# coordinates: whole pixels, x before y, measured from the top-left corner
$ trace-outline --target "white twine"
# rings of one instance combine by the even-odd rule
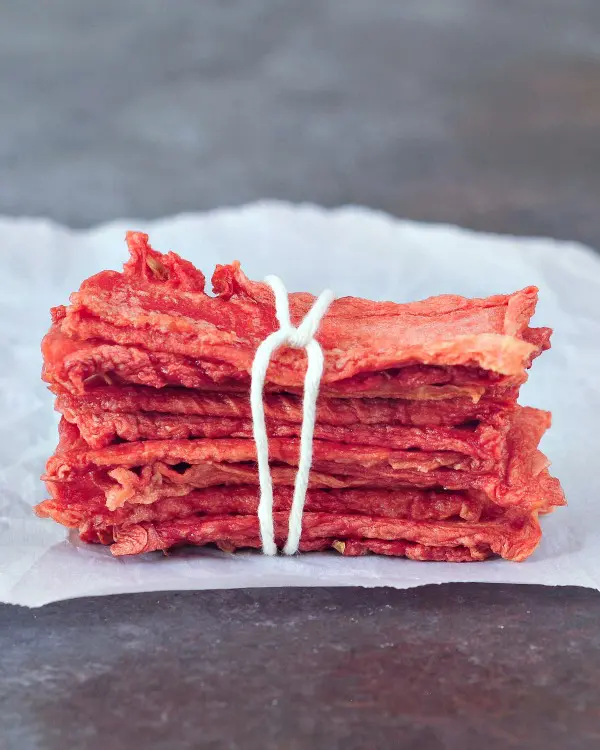
[[[324,359],[321,347],[314,338],[323,317],[335,296],[329,289],[322,292],[297,329],[291,324],[288,294],[283,282],[277,276],[268,276],[264,280],[274,291],[276,315],[280,328],[271,334],[258,346],[252,366],[250,398],[253,423],[253,433],[257,455],[260,490],[258,513],[263,553],[267,555],[278,554],[274,538],[273,505],[273,489],[270,469],[263,399],[263,391],[267,371],[271,358],[277,349],[285,345],[295,348],[305,348],[307,355],[307,369],[304,382],[303,411],[300,444],[300,457],[294,487],[294,493],[289,520],[287,540],[283,550],[285,555],[292,555],[297,552],[302,530],[302,519],[313,454],[313,437],[316,415],[316,404],[323,368]]]

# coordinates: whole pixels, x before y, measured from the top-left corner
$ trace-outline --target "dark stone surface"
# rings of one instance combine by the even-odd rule
[[[336,205],[355,201],[415,219],[452,222],[493,231],[552,235],[600,244],[597,202],[600,191],[600,4],[594,0],[422,0],[413,3],[384,0],[212,0],[105,0],[97,2],[19,0],[0,7],[0,213],[45,215],[78,227],[121,216],[151,217],[269,197]],[[211,592],[102,598],[62,603],[32,611],[0,606],[0,749],[5,750],[237,748],[244,750],[353,750],[359,748],[582,750],[600,747],[600,595],[587,590],[455,585],[403,592],[363,589]]]
[[[1,719],[9,749],[98,750],[212,748],[275,750],[407,748],[417,750],[475,749],[594,750],[600,746],[600,597],[587,590],[473,584],[401,590],[303,589],[154,594],[75,601],[33,610],[6,608],[0,611],[0,646],[4,660],[0,685]]]

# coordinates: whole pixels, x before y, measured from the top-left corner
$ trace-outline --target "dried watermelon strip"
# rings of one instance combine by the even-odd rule
[[[490,548],[483,545],[471,547],[442,547],[428,546],[410,542],[379,540],[357,540],[335,541],[330,545],[344,556],[360,556],[372,553],[379,555],[402,557],[418,561],[443,562],[473,562],[485,560],[493,554]]]
[[[475,402],[470,399],[460,398],[412,401],[393,398],[336,398],[320,397],[317,406],[317,423],[341,426],[391,424],[422,426],[458,426],[471,422],[488,421],[512,408],[518,394],[514,390],[506,392],[506,400],[495,400],[485,397]],[[56,408],[72,422],[82,413],[118,412],[134,414],[152,412],[160,414],[247,419],[251,419],[250,403],[247,395],[234,393],[211,393],[192,389],[172,388],[159,389],[140,386],[108,386],[104,385],[79,396],[57,390]],[[265,416],[278,423],[302,424],[302,401],[297,395],[268,393],[264,397]]]
[[[237,264],[216,267],[212,285],[218,297],[210,297],[200,290],[200,275],[173,254],[162,255],[150,249],[147,236],[132,232],[128,237],[130,259],[122,273],[105,271],[84,282],[67,308],[54,308],[54,328],[43,343],[46,380],[74,390],[95,374],[113,373],[116,377],[151,386],[177,385],[203,388],[202,378],[219,385],[234,381],[247,384],[254,354],[259,343],[276,328],[272,291],[265,284],[248,281]],[[420,365],[477,368],[522,382],[533,357],[548,346],[549,330],[527,328],[537,301],[537,290],[531,286],[519,293],[472,300],[450,295],[402,305],[349,298],[335,300],[320,328],[318,339],[325,352],[324,388],[365,374],[377,381],[361,392],[377,395],[382,373],[416,363]],[[268,382],[281,389],[301,388],[304,369],[304,354],[286,348],[277,354],[268,372]],[[292,321],[300,321],[315,299],[309,294],[294,294],[290,301]],[[108,343],[96,346],[97,339]]]
[[[565,504],[560,484],[548,474],[546,457],[537,450],[537,445],[550,420],[546,412],[520,407],[511,415],[511,427],[504,444],[505,456],[494,464],[494,473],[478,473],[472,470],[431,467],[440,460],[436,453],[394,451],[370,448],[364,450],[322,441],[315,441],[315,463],[309,486],[331,488],[374,487],[392,490],[399,487],[440,488],[455,491],[470,490],[483,492],[490,501],[504,507],[517,506],[545,511],[554,506]],[[48,462],[46,478],[49,482],[78,481],[78,477],[91,471],[100,473],[98,482],[113,482],[105,494],[108,507],[113,510],[127,503],[149,504],[166,494],[185,494],[193,490],[222,484],[229,485],[258,484],[255,465],[245,460],[254,456],[252,441],[237,440],[155,441],[117,445],[98,450],[89,450],[74,426],[62,420],[61,439],[57,453]],[[291,442],[279,439],[271,442],[271,459],[291,462],[271,467],[274,486],[293,485],[297,452]],[[405,468],[407,459],[414,462],[413,456],[419,456],[421,471]]]
[[[64,415],[69,422],[76,425],[87,444],[93,448],[103,448],[120,441],[135,442],[142,440],[185,440],[193,438],[237,438],[253,440],[252,420],[191,415],[167,415],[155,413],[78,412],[68,409]],[[502,444],[505,437],[508,421],[507,416],[495,418],[496,426],[488,424],[455,428],[445,427],[411,427],[386,424],[341,426],[316,423],[314,434],[315,439],[354,445],[386,447],[399,450],[446,451],[495,460],[502,457]],[[267,431],[270,438],[299,438],[301,424],[284,423],[268,418]]]
[[[135,385],[156,388],[174,387],[224,393],[248,393],[250,380],[249,372],[237,369],[235,365],[217,360],[199,359],[144,348],[140,346],[100,343],[93,341],[80,342],[68,337],[54,326],[43,340],[42,349],[44,357],[43,379],[54,389],[80,395],[85,395],[99,386],[114,384],[120,386]],[[504,399],[527,379],[525,371],[508,377],[474,367],[429,367],[424,365],[406,366],[375,372],[365,372],[329,383],[324,382],[321,389],[322,395],[344,398],[385,397],[418,400],[440,400],[464,397],[476,402],[485,394],[500,400]],[[267,392],[301,393],[301,387],[294,383],[286,384],[269,380],[265,387]]]
[[[544,470],[538,475],[530,478],[530,485],[518,484],[512,494],[510,480],[505,486],[498,478],[481,477],[477,480],[463,472],[428,475],[404,472],[402,483],[398,479],[380,478],[372,479],[360,477],[340,476],[312,471],[309,487],[314,488],[347,489],[356,488],[374,488],[391,490],[441,488],[440,479],[447,480],[445,488],[452,491],[481,492],[489,502],[504,507],[518,507],[545,512],[565,503],[559,483]],[[114,469],[109,472],[94,471],[86,472],[85,476],[93,475],[95,483],[103,487],[106,505],[111,511],[126,505],[151,504],[165,497],[176,495],[183,496],[197,489],[219,486],[233,487],[241,485],[258,484],[255,469],[237,465],[198,465],[182,471],[161,464],[144,467],[138,472],[123,468]],[[296,472],[292,467],[272,467],[273,483],[275,487],[293,487]],[[72,475],[70,480],[59,480],[55,478],[47,481],[48,486],[71,484],[79,488],[81,479],[80,475]]]
[[[306,512],[303,519],[302,539],[306,542],[322,539],[355,540],[374,539],[393,542],[412,542],[426,546],[443,547],[489,548],[492,553],[517,562],[524,559],[535,549],[542,535],[536,513],[506,516],[493,521],[476,523],[444,521],[430,523],[400,519]],[[236,541],[242,538],[245,546],[260,546],[258,520],[255,515],[248,516],[192,517],[154,524],[142,523],[113,528],[114,543],[110,549],[117,556],[163,550],[184,543],[199,545],[223,543],[237,547]],[[287,532],[287,512],[274,512],[276,540],[281,544]]]
[[[58,453],[48,461],[47,477],[61,479],[73,473],[80,473],[92,466],[133,468],[160,463],[168,465],[188,464],[192,465],[213,464],[235,464],[255,462],[256,454],[254,443],[248,439],[225,438],[221,439],[177,440],[157,440],[118,444],[99,449],[77,450]],[[452,467],[458,470],[482,473],[494,467],[494,461],[468,456],[450,451],[424,451],[396,450],[383,447],[349,445],[320,440],[315,440],[313,444],[313,465],[316,471],[322,470],[328,472],[372,477],[379,474],[393,478],[397,472],[410,471],[425,473],[432,472],[441,467]],[[297,439],[273,438],[269,444],[271,461],[293,466],[297,465],[299,447]]]
[[[192,490],[182,495],[163,496],[150,504],[126,504],[114,510],[106,508],[104,488],[90,476],[77,483],[54,483],[49,486],[53,497],[36,506],[36,513],[42,517],[49,517],[68,527],[80,529],[91,525],[96,531],[143,522],[162,522],[194,515],[251,515],[257,513],[259,497],[258,488],[251,486],[228,487],[222,486],[199,490]],[[311,512],[357,514],[424,521],[435,521],[455,518],[471,522],[496,517],[503,512],[493,508],[481,494],[455,493],[440,491],[424,491],[407,488],[390,491],[365,489],[357,490],[308,490],[305,509]],[[279,511],[290,511],[293,490],[288,487],[276,487],[274,494],[274,510]]]
[[[494,554],[490,548],[484,545],[469,547],[460,546],[450,547],[429,546],[411,542],[370,539],[357,540],[324,539],[300,540],[299,551],[303,553],[331,550],[335,550],[344,556],[360,556],[372,553],[382,555],[401,557],[421,561],[450,562],[472,562],[485,560]],[[83,542],[110,545],[120,536],[122,542],[126,542],[129,550],[126,554],[140,554],[143,550],[133,551],[135,543],[142,540],[138,525],[133,544],[126,539],[127,531],[116,528],[109,531],[98,531],[90,527],[79,534]],[[224,552],[233,553],[238,550],[259,549],[260,543],[256,536],[244,537],[236,535],[235,540],[217,540],[206,544],[215,546]],[[171,546],[175,547],[186,542],[177,542]],[[110,549],[115,553],[115,544]]]

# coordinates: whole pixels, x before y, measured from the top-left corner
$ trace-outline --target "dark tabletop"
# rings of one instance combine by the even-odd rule
[[[600,4],[594,0],[418,0],[239,0],[104,0],[100,2],[18,0],[0,7],[0,213],[44,215],[77,227],[122,216],[152,217],[269,197],[325,204],[361,203],[414,219],[451,222],[483,230],[578,239],[600,247]],[[155,594],[92,599],[56,604],[37,610],[0,606],[0,750],[227,748],[231,750],[352,750],[360,748],[582,750],[600,747],[600,595],[590,590],[451,584],[408,591],[303,589]]]

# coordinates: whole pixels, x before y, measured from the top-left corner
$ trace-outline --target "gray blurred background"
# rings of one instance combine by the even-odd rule
[[[356,202],[414,219],[457,223],[477,229],[576,238],[600,247],[600,227],[597,218],[600,178],[600,2],[593,0],[426,0],[405,2],[386,0],[104,0],[100,2],[16,0],[2,3],[0,29],[0,214],[48,216],[77,228],[115,217],[148,218],[271,197],[333,206]]]

